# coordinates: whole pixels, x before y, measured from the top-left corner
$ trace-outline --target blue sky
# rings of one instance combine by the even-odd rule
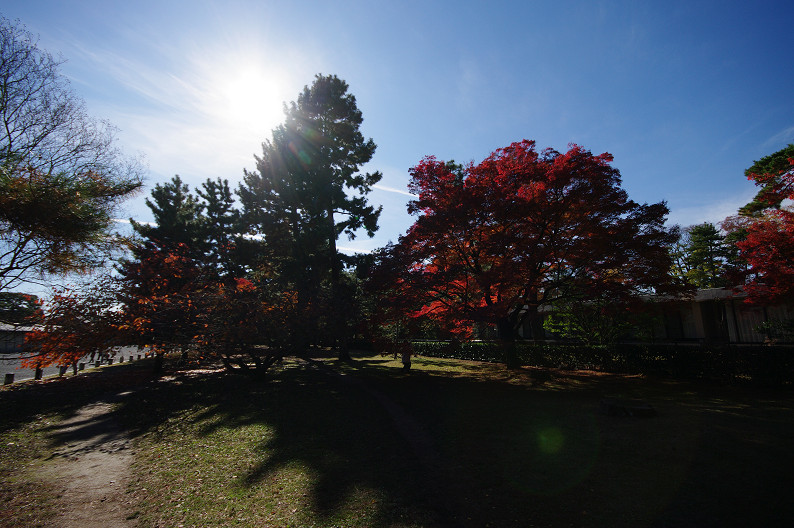
[[[223,177],[236,185],[274,126],[282,120],[281,103],[293,100],[316,73],[335,74],[347,81],[364,115],[363,133],[379,145],[368,170],[381,170],[385,177],[369,199],[385,207],[376,238],[339,242],[343,247],[367,251],[396,239],[413,221],[406,213],[408,169],[426,155],[463,162],[481,160],[496,149],[525,138],[561,151],[574,142],[596,153],[611,152],[631,198],[640,202],[668,201],[671,223],[690,224],[723,219],[749,200],[756,190],[742,173],[755,160],[794,142],[794,71],[792,67],[794,2],[666,1],[413,2],[381,1],[188,1],[0,1],[0,14],[20,21],[40,37],[40,46],[68,59],[63,70],[92,113],[119,126],[121,144],[127,153],[146,156],[149,188],[178,174],[193,187],[208,178]],[[143,202],[149,191],[126,204],[124,214],[145,222],[151,218]]]

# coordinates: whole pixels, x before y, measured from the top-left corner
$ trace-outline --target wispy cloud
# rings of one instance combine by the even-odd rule
[[[750,202],[755,194],[755,189],[750,189],[731,198],[695,206],[678,208],[671,205],[671,211],[668,217],[667,225],[673,225],[677,224],[683,226],[695,225],[707,222],[718,224],[727,217],[736,214],[739,208]]]
[[[457,101],[460,106],[464,108],[470,108],[477,104],[477,99],[476,95],[483,79],[479,66],[475,60],[462,58],[459,62],[458,67],[457,90]]]
[[[398,189],[391,187],[379,184],[375,184],[372,188],[387,192],[395,193],[405,195],[414,198],[418,198],[418,196],[407,191]]]
[[[131,221],[129,219],[115,218],[111,221],[122,224],[131,225]],[[156,223],[152,222],[140,221],[136,223],[147,225],[152,227],[156,226]]]
[[[792,126],[784,129],[779,132],[768,139],[764,144],[765,147],[777,147],[784,143],[789,143],[794,142],[794,126]]]
[[[75,44],[82,58],[92,66],[92,71],[102,71],[105,76],[113,79],[113,91],[126,95],[109,102],[93,102],[102,106],[101,112],[122,130],[125,144],[134,151],[145,152],[151,170],[161,178],[180,174],[185,181],[194,185],[207,178],[224,177],[233,183],[242,177],[243,168],[254,165],[253,155],[261,151],[261,143],[283,119],[282,105],[299,91],[299,85],[292,80],[302,77],[293,70],[302,66],[267,58],[264,49],[253,49],[240,42],[224,41],[178,47],[163,41],[161,52],[156,58],[143,55],[132,56],[111,50],[99,50]],[[75,78],[75,82],[90,82]]]

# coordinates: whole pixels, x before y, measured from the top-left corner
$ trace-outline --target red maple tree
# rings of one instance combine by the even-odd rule
[[[123,344],[119,339],[120,314],[117,308],[111,279],[99,281],[95,286],[79,290],[64,289],[56,292],[48,302],[39,322],[26,337],[26,347],[28,354],[22,363],[23,368],[41,368],[53,365],[64,367],[71,365],[76,373],[78,361],[88,355],[107,355],[115,346]]]
[[[180,350],[185,354],[197,331],[199,307],[198,299],[206,285],[200,265],[192,258],[190,249],[184,244],[176,244],[162,247],[154,241],[147,241],[135,249],[137,260],[124,262],[121,267],[122,283],[123,323],[119,329],[125,333],[128,344],[149,345],[157,360],[154,370],[159,371],[163,356],[172,351]]]
[[[628,198],[609,154],[594,155],[575,144],[564,154],[551,149],[537,152],[533,141],[525,140],[496,151],[478,165],[461,166],[428,157],[411,170],[410,191],[419,197],[409,205],[409,211],[418,215],[417,221],[381,261],[380,266],[391,270],[391,289],[399,293],[399,303],[410,309],[412,317],[432,317],[465,337],[470,335],[475,322],[495,324],[501,339],[512,342],[526,319],[536,319],[538,307],[567,299],[609,296],[617,302],[640,293],[671,290],[669,247],[677,236],[663,226],[668,209],[664,203],[638,204]]]
[[[725,220],[722,225],[723,229],[733,233],[741,233],[736,245],[739,250],[739,256],[748,266],[748,278],[744,286],[750,303],[773,303],[792,298],[794,294],[794,211],[780,205],[782,201],[794,199],[794,158],[788,158],[788,167],[772,172],[760,174],[750,172],[747,177],[763,189],[757,198],[759,202],[768,204],[769,208],[751,217],[731,217]]]
[[[197,352],[200,359],[220,359],[227,368],[264,371],[281,359],[285,354],[294,353],[306,339],[305,322],[308,317],[299,310],[295,292],[269,287],[265,284],[257,284],[246,278],[219,277],[206,269],[186,244],[160,245],[153,240],[136,247],[137,260],[125,262],[122,268],[123,282],[123,323],[120,327],[130,344],[149,345],[157,360],[155,370],[160,371],[165,356],[172,352],[181,352],[183,362],[190,352]]]
[[[286,291],[269,291],[262,285],[258,286],[248,279],[238,278],[207,285],[202,294],[194,345],[204,358],[219,358],[228,369],[235,369],[265,371],[288,354],[303,353],[307,338],[298,306],[297,293]]]

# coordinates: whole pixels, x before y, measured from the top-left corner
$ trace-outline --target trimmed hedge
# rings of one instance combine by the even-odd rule
[[[514,345],[521,365],[555,368],[596,370],[615,373],[656,375],[682,379],[704,379],[728,383],[751,381],[758,384],[779,386],[794,383],[794,346],[725,345],[715,344],[618,344],[610,346],[588,346],[564,343],[550,343],[518,342]],[[493,362],[504,362],[504,348],[500,343],[483,341],[467,342],[418,341],[413,343],[414,353],[421,356]]]

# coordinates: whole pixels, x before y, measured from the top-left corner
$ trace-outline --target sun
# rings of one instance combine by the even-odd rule
[[[216,54],[196,60],[195,81],[192,92],[197,98],[196,103],[202,114],[208,118],[215,129],[224,135],[226,139],[255,136],[261,138],[284,120],[283,104],[289,96],[284,92],[287,85],[284,75],[278,65],[250,56],[232,52],[221,55]]]
[[[283,116],[282,108],[283,100],[280,93],[280,86],[278,78],[272,74],[268,75],[264,70],[251,64],[229,72],[228,77],[219,82],[221,119],[228,125],[246,132],[253,131],[270,130],[280,122]]]

